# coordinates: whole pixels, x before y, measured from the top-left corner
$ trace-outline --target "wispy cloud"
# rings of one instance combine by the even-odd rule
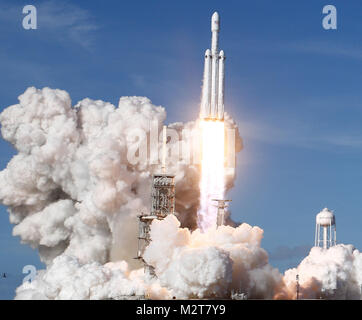
[[[41,36],[45,36],[49,39],[59,42],[60,41],[69,44],[69,42],[88,48],[92,46],[94,42],[94,31],[100,28],[99,27],[89,10],[82,8],[76,4],[65,1],[60,2],[52,0],[37,2],[33,4],[37,10],[37,31]],[[0,6],[0,21],[4,22],[7,24],[12,23],[21,26],[22,20],[25,15],[21,13],[23,6],[9,2],[3,2]]]
[[[329,56],[342,57],[359,60],[362,60],[362,46],[358,45],[345,44],[339,43],[332,43],[324,41],[304,41],[302,42],[296,42],[283,45],[282,44],[283,50],[289,50],[294,52],[307,53],[321,55]]]
[[[41,28],[55,33],[64,40],[70,40],[85,47],[91,46],[93,42],[93,31],[97,30],[98,26],[96,25],[92,16],[89,11],[78,6],[67,2],[58,2],[51,0],[39,4],[38,14],[39,28]]]
[[[352,136],[341,135],[337,136],[333,136],[321,137],[320,140],[321,142],[325,142],[325,143],[337,146],[355,148],[362,148],[362,136],[358,137],[359,136]]]
[[[239,128],[240,133],[244,140],[252,140],[274,145],[284,145],[312,149],[317,149],[325,147],[340,147],[362,149],[362,134],[349,134],[338,132],[335,129],[329,132],[320,130],[318,131],[306,126],[301,123],[296,123],[286,125],[269,123],[267,124],[259,121],[240,121]]]

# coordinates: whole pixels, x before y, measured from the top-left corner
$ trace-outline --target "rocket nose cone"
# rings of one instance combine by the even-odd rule
[[[220,57],[224,57],[225,55],[223,50],[221,50],[219,54]]]
[[[211,30],[214,31],[218,31],[219,29],[219,23],[220,19],[219,18],[219,14],[217,12],[214,12],[213,16],[212,14],[211,25]]]
[[[205,57],[207,57],[211,55],[211,53],[210,49],[207,49],[205,52]]]
[[[214,12],[212,16],[212,20],[217,21],[219,20],[219,16],[218,12]]]

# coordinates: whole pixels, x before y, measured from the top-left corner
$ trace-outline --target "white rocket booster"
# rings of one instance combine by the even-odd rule
[[[224,66],[225,56],[223,50],[218,51],[218,42],[219,24],[220,20],[217,11],[212,15],[211,22],[212,39],[211,46],[211,52],[208,48],[205,53],[205,58],[202,93],[200,117],[206,120],[224,120]]]

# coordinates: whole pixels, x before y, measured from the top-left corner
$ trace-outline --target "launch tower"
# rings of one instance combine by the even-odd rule
[[[143,258],[143,254],[145,249],[149,244],[151,240],[150,235],[150,228],[151,224],[154,219],[163,220],[168,214],[174,214],[175,208],[175,188],[174,175],[166,173],[166,130],[166,125],[163,128],[163,142],[162,173],[153,174],[152,179],[151,202],[151,210],[149,214],[142,214],[138,216],[139,220],[138,252],[136,258],[142,260],[144,264],[145,273],[152,277],[155,276],[154,268],[146,263]]]

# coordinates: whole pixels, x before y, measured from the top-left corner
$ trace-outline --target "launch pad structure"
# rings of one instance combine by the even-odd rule
[[[166,167],[165,163],[166,153],[166,126],[163,127],[163,143],[162,166],[162,173],[157,173],[152,175],[151,205],[150,213],[147,214],[143,213],[138,216],[139,222],[138,250],[136,259],[143,261],[145,273],[153,278],[155,275],[154,268],[146,263],[143,258],[144,250],[151,243],[150,230],[151,224],[155,219],[162,220],[169,214],[174,214],[175,210],[175,186],[174,175],[166,173]]]
[[[154,268],[146,263],[143,258],[144,249],[151,243],[150,232],[150,227],[154,219],[163,220],[168,214],[174,214],[175,208],[175,190],[174,175],[168,174],[155,174],[152,176],[151,211],[149,214],[142,214],[138,216],[139,220],[139,224],[138,249],[137,258],[142,260],[144,264],[145,272],[151,276],[155,276]]]
[[[227,202],[231,202],[233,200],[216,199],[212,199],[212,201],[216,201],[217,203],[217,205],[215,205],[217,208],[218,209],[217,214],[217,227],[225,225],[225,208],[227,208],[228,207]]]
[[[153,174],[152,179],[151,204],[151,209],[149,213],[142,213],[138,216],[139,222],[138,249],[136,258],[142,261],[144,265],[145,273],[151,276],[155,276],[154,268],[146,263],[143,257],[145,249],[151,242],[150,230],[152,222],[156,219],[163,220],[166,216],[175,212],[175,176],[166,172],[166,126],[163,126],[162,165],[162,173]],[[211,21],[211,30],[212,34],[211,45],[211,50],[207,49],[205,54],[203,84],[200,111],[200,119],[208,121],[224,121],[224,70],[225,56],[223,50],[219,51],[218,44],[218,36],[220,28],[220,19],[219,15],[216,11],[212,16]],[[221,226],[225,224],[225,209],[231,200],[213,199],[211,201],[217,201],[218,214],[217,215],[217,226]]]

